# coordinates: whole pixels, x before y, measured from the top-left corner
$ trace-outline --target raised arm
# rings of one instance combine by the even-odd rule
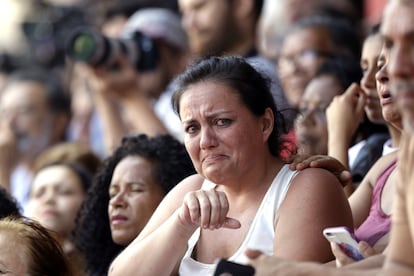
[[[135,275],[139,270],[139,275],[176,275],[178,270],[179,264],[187,248],[187,242],[196,229],[200,226],[209,229],[214,229],[222,227],[231,228],[239,228],[241,223],[226,216],[228,211],[228,204],[226,195],[222,192],[212,190],[200,190],[203,179],[199,175],[194,175],[184,180],[165,197],[146,226],[137,238],[115,259],[110,268],[109,275]]]
[[[322,232],[324,228],[335,226],[344,226],[353,227],[351,211],[346,197],[339,182],[335,176],[326,170],[310,168],[300,172],[293,180],[285,199],[280,208],[278,214],[276,224],[274,246],[274,255],[283,258],[294,260],[326,262],[333,259],[329,243],[323,236]]]
[[[354,83],[346,90],[344,94],[335,97],[329,106],[326,112],[328,129],[328,155],[329,155],[337,159],[349,169],[349,165],[348,150],[351,145],[352,138],[358,126],[363,119],[365,100],[364,93],[358,84]],[[353,191],[352,185],[346,185],[345,190],[347,196],[351,195]]]
[[[94,99],[96,104],[97,110],[101,117],[105,135],[105,147],[108,152],[111,152],[114,146],[118,145],[122,137],[129,133],[144,133],[150,136],[169,133],[155,113],[149,96],[144,93],[144,91],[140,91],[139,81],[146,81],[140,77],[140,73],[135,71],[128,62],[120,57],[118,70],[114,71],[105,67],[100,68],[86,67],[89,77],[89,81],[92,87]]]
[[[328,140],[328,155],[333,156],[346,166],[349,167],[348,156],[348,149],[350,146],[353,135],[363,118],[364,112],[365,98],[361,88],[356,84],[354,83],[346,90],[344,94],[335,97],[326,111],[327,115],[328,133],[329,133]]]

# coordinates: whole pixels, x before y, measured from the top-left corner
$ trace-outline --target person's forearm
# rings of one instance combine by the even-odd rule
[[[339,139],[338,139],[334,137],[330,137],[328,140],[328,155],[335,158],[339,161],[349,170],[348,145],[348,143],[345,138]],[[352,183],[350,183],[344,187],[344,191],[347,197],[348,197],[353,193],[354,189]]]
[[[126,113],[133,127],[137,132],[144,133],[150,136],[153,136],[161,134],[167,134],[168,131],[163,124],[154,111],[153,107],[150,102],[145,96],[140,94],[135,91],[135,93],[131,93],[132,96],[127,98],[123,102],[123,106],[125,107]]]
[[[345,167],[349,169],[348,148],[348,142],[343,139],[338,139],[334,137],[330,137],[328,140],[328,155],[333,157],[340,161]]]
[[[322,270],[321,267],[313,266],[315,267],[303,267],[302,270],[302,274],[297,275],[299,276],[304,275],[311,276],[318,276],[322,275],[331,276],[377,276],[380,270],[380,268],[374,269],[348,269],[340,268],[326,267]],[[290,275],[294,275],[296,274],[292,274]]]
[[[94,96],[97,111],[102,122],[102,126],[104,135],[104,142],[105,152],[108,156],[116,146],[119,145],[122,137],[127,134],[120,112],[117,107],[114,103],[110,101],[109,96],[102,93],[96,93],[95,98]]]
[[[391,263],[387,263],[378,275],[385,276],[392,276],[396,275],[401,276],[410,276],[414,275],[414,267],[400,263],[390,262]]]
[[[362,260],[342,267],[344,269],[370,269],[376,269],[380,270],[383,265],[385,259],[385,255],[381,254],[377,254],[366,258]]]
[[[261,266],[260,263],[254,266],[256,271],[254,276],[269,276],[273,275],[282,276],[322,276],[320,275],[329,276],[375,276],[379,274],[379,269],[359,270],[361,269],[345,269],[328,266],[323,265],[319,263],[303,262],[298,262],[276,261],[275,263]]]
[[[190,230],[182,225],[179,221],[177,213],[174,213],[165,223],[146,237],[141,238],[139,237],[130,244],[114,261],[110,267],[108,275],[112,276],[137,275],[147,276],[158,275],[171,275],[184,254],[187,247],[187,242],[195,230]]]

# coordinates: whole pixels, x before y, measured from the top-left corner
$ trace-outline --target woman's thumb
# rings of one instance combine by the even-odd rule
[[[253,249],[246,249],[245,252],[246,257],[248,257],[250,259],[255,259],[259,257],[259,256],[263,254],[261,251]]]

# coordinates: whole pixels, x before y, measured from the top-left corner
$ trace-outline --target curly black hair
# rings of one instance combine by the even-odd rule
[[[195,173],[193,165],[184,145],[170,135],[162,135],[154,137],[149,137],[144,134],[136,136],[128,136],[123,138],[120,146],[116,149],[112,155],[105,159],[94,178],[92,185],[86,196],[77,220],[77,225],[74,231],[75,241],[77,247],[84,255],[86,262],[86,268],[88,275],[107,275],[107,271],[111,262],[124,247],[114,243],[111,236],[108,213],[109,195],[108,191],[115,168],[120,161],[129,156],[137,156],[148,158],[154,165],[153,171],[154,177],[166,193],[167,193],[179,182],[186,177]]]
[[[17,201],[16,200],[6,189],[1,186],[0,187],[0,219],[3,218],[10,216],[15,216],[17,217],[21,215],[21,208]]]

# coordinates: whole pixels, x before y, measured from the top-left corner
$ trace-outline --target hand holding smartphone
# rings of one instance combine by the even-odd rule
[[[349,257],[357,261],[362,259],[365,257],[361,253],[358,248],[358,243],[355,239],[352,233],[354,232],[347,227],[330,227],[332,228],[327,228],[323,230],[323,234],[328,241],[333,242],[339,245],[343,252]]]

